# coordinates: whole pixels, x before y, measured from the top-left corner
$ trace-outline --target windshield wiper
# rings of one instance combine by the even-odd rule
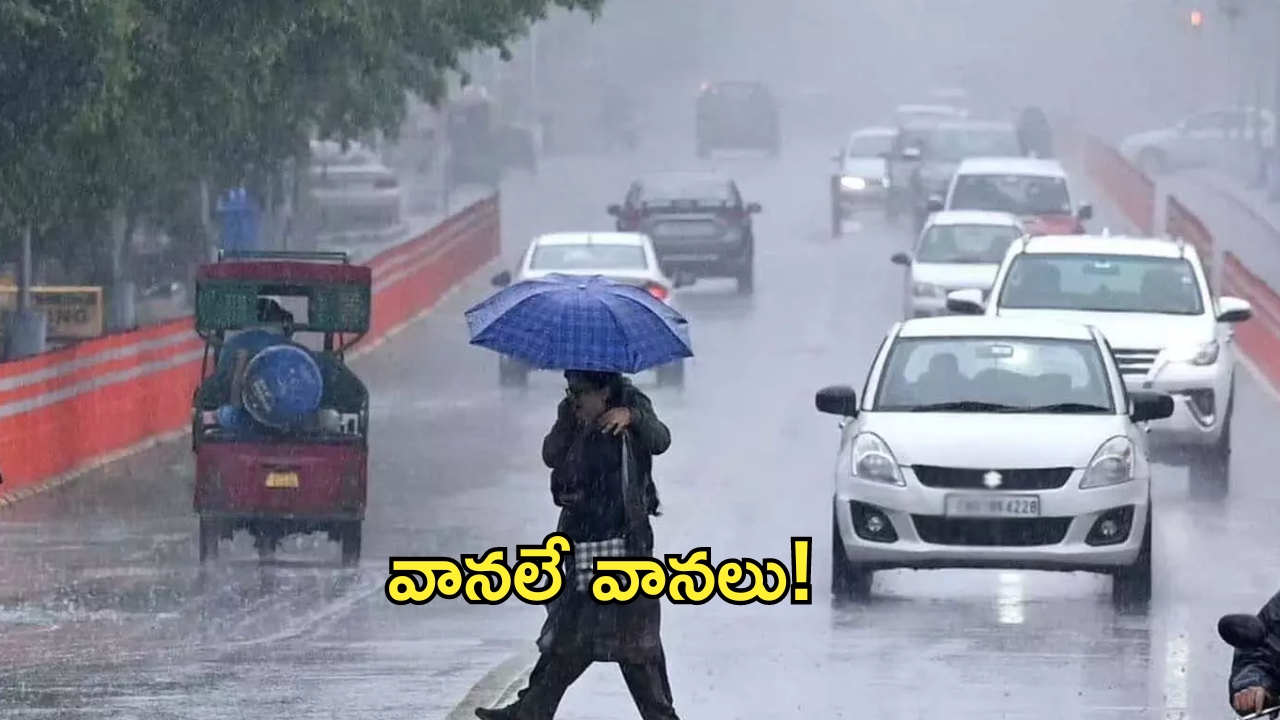
[[[1092,404],[1073,402],[1063,402],[1045,405],[1017,408],[1017,412],[1038,413],[1087,414],[1092,413],[1108,413],[1112,411],[1108,408]]]
[[[1004,404],[969,400],[963,400],[922,405],[912,408],[910,412],[945,412],[949,411],[966,412],[1015,412],[1022,409]]]

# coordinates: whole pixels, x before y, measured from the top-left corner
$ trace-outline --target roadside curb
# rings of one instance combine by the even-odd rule
[[[474,710],[478,707],[498,707],[514,700],[514,696],[524,684],[537,658],[537,653],[530,651],[525,651],[513,655],[492,668],[478,681],[471,688],[446,716],[445,720],[475,720]]]
[[[11,491],[0,491],[0,510],[6,509],[17,503],[69,485],[82,477],[109,465],[162,445],[177,441],[190,435],[191,430],[189,426],[179,430],[154,436],[136,444],[99,457],[80,467],[49,479]],[[468,289],[474,278],[492,270],[503,261],[498,257],[486,263],[465,277],[444,293],[433,303],[401,323],[390,328],[380,337],[350,352],[347,357],[353,362],[377,349],[415,324],[429,317],[461,293]]]

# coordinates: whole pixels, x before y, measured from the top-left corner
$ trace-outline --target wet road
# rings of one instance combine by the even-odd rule
[[[861,385],[867,363],[900,308],[900,276],[887,257],[908,243],[904,233],[871,217],[839,242],[825,237],[825,193],[832,142],[792,142],[780,160],[742,158],[718,160],[765,209],[758,221],[758,287],[752,299],[710,282],[682,296],[698,352],[684,391],[653,390],[654,402],[675,433],[675,446],[656,466],[667,514],[657,522],[660,552],[709,545],[717,557],[786,556],[791,535],[815,536],[814,605],[668,607],[665,634],[678,708],[689,718],[826,717],[919,718],[944,713],[964,717],[1109,718],[1152,713],[1172,717],[1220,715],[1227,651],[1217,643],[1212,624],[1220,612],[1254,609],[1275,588],[1267,539],[1280,488],[1271,482],[1268,446],[1280,421],[1276,401],[1246,376],[1239,383],[1234,492],[1221,503],[1190,499],[1183,471],[1165,470],[1158,477],[1156,521],[1157,598],[1148,616],[1118,616],[1111,608],[1105,579],[1082,575],[950,571],[882,573],[867,607],[833,607],[829,601],[830,472],[837,436],[834,421],[813,411],[812,391],[833,381]],[[0,708],[6,718],[441,718],[489,668],[529,645],[543,611],[514,603],[494,608],[439,601],[425,607],[394,608],[381,597],[388,555],[455,555],[539,540],[555,523],[537,450],[561,391],[555,376],[536,376],[528,393],[498,391],[494,357],[466,346],[460,311],[487,290],[477,281],[445,307],[358,363],[375,396],[375,445],[365,561],[357,571],[335,569],[337,546],[311,539],[284,546],[278,563],[260,567],[246,540],[203,575],[195,569],[188,449],[180,444],[150,452],[63,491],[0,512]],[[503,225],[511,258],[533,232],[608,227],[603,210],[641,167],[696,166],[689,149],[678,143],[640,158],[548,159],[537,181],[516,177],[505,191]],[[598,720],[632,713],[615,669],[599,666],[571,691],[561,711],[567,720]]]

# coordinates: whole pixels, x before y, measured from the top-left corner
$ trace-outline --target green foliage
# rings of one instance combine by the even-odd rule
[[[404,119],[406,91],[433,102],[441,99],[449,72],[459,72],[459,57],[480,48],[504,48],[555,6],[598,14],[604,0],[99,0],[0,0],[0,173],[0,243],[8,243],[27,224],[46,237],[84,236],[84,227],[101,227],[111,215],[148,216],[163,224],[184,223],[174,213],[190,212],[189,191],[202,179],[219,188],[240,182],[261,183],[290,158],[304,156],[311,134],[347,140],[370,130],[394,131]]]

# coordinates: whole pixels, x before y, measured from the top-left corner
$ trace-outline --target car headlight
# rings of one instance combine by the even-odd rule
[[[1166,357],[1171,362],[1190,364],[1196,366],[1208,366],[1217,362],[1220,352],[1220,344],[1214,340],[1206,343],[1175,346],[1166,349]]]
[[[913,295],[917,297],[940,298],[945,298],[946,294],[945,289],[939,286],[923,282],[913,282]]]
[[[1108,440],[1101,445],[1090,461],[1080,485],[1081,489],[1097,488],[1118,485],[1134,479],[1135,461],[1135,451],[1133,443],[1127,437],[1117,436]]]
[[[887,188],[891,187],[891,179],[889,175],[885,174],[881,180],[882,187]]]
[[[901,486],[906,486],[898,462],[883,439],[873,433],[864,432],[857,435],[852,442],[851,455],[851,469],[853,476],[861,479]]]
[[[867,183],[865,179],[858,177],[850,177],[846,176],[841,178],[841,185],[843,189],[857,191],[866,189]]]

